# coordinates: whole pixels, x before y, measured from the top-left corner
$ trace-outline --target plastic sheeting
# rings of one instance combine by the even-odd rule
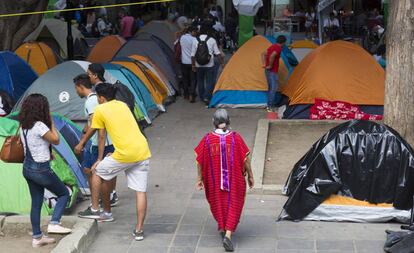
[[[403,223],[407,223],[410,218],[410,211],[403,210],[399,210],[391,207],[377,207],[355,206],[337,205],[333,205],[321,204],[302,220],[311,221],[317,221],[340,222],[351,222],[366,223],[364,222],[377,223],[384,222],[395,221]],[[286,213],[282,213],[280,217],[282,219],[289,219],[289,217]]]
[[[368,121],[358,121],[354,120],[340,125],[332,129],[316,142],[294,167],[287,181],[284,189],[289,198],[283,208],[293,220],[302,219],[308,215],[332,194],[336,194],[375,204],[382,203],[392,204],[397,209],[409,210],[412,205],[414,170],[414,160],[413,151],[409,144],[394,130],[387,126]]]

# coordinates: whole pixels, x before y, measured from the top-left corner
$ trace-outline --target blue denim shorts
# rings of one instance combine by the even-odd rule
[[[84,155],[83,164],[82,162],[83,168],[91,168],[98,158],[98,147],[96,146],[91,146],[91,150],[90,155]],[[108,155],[106,154],[113,153],[115,150],[113,144],[108,146],[105,146],[104,153],[104,157]],[[86,151],[85,153],[87,153]]]

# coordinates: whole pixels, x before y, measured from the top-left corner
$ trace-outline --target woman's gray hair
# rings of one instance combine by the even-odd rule
[[[226,110],[224,109],[219,109],[214,113],[213,118],[213,123],[216,128],[221,128],[219,129],[227,130],[230,124],[230,118]]]

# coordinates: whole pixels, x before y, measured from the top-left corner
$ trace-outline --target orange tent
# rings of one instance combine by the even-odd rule
[[[87,61],[94,63],[106,63],[111,61],[118,51],[126,42],[123,38],[117,35],[111,35],[103,38],[95,45],[90,53],[87,58]]]
[[[289,46],[291,50],[299,62],[300,62],[311,52],[319,46],[311,40],[299,40],[294,42]]]
[[[136,75],[144,84],[150,93],[155,103],[156,103],[160,110],[165,111],[165,109],[163,105],[165,100],[168,96],[168,92],[166,88],[158,78],[153,78],[154,74],[149,73],[152,72],[146,68],[138,61],[130,58],[128,59],[117,60],[110,63],[120,65],[128,69]]]
[[[214,94],[209,107],[263,107],[267,105],[267,94],[268,86],[265,74],[265,70],[262,65],[261,54],[272,44],[264,37],[259,35],[250,39],[240,48],[234,54],[224,68],[215,86]],[[281,56],[279,63],[279,84],[282,86],[286,84],[289,77],[289,71]]]
[[[158,82],[162,84],[162,86],[166,88],[169,96],[174,96],[175,92],[173,87],[171,83],[168,80],[166,76],[161,70],[161,69],[156,66],[149,58],[139,55],[130,55],[129,58],[133,59],[141,63],[147,70],[146,72],[154,79],[159,81]]]
[[[268,86],[261,60],[261,55],[271,44],[265,37],[258,35],[248,41],[232,56],[218,79],[214,92],[221,90],[247,90],[266,91],[268,90]],[[287,80],[288,71],[284,64],[282,59],[280,59],[279,79],[280,79],[281,85],[285,84]]]
[[[38,75],[41,75],[51,68],[57,65],[57,61],[56,56],[51,48],[42,42],[28,42],[21,45],[15,52],[16,54],[29,64]]]
[[[304,104],[313,104],[316,97],[333,101],[342,101],[358,105],[384,105],[385,72],[372,56],[359,46],[353,43],[342,41],[334,41],[323,45],[314,50],[307,56],[303,60],[295,69],[288,82],[288,85],[282,88],[282,92],[290,98],[289,105]]]
[[[291,49],[296,48],[305,48],[314,49],[318,47],[318,45],[312,41],[310,40],[298,40],[296,41],[295,41],[289,46]]]

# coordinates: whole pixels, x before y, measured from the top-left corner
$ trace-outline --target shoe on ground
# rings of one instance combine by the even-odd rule
[[[32,239],[32,247],[35,248],[41,247],[46,245],[55,243],[57,241],[54,238],[48,237],[44,235],[41,238],[37,239]]]
[[[89,207],[84,211],[78,212],[78,217],[83,218],[94,219],[98,219],[100,218],[100,214],[99,210],[95,212],[91,210],[91,207]]]
[[[115,220],[112,214],[108,215],[107,213],[103,212],[99,215],[101,216],[96,220],[99,222],[113,222]]]
[[[287,108],[286,105],[282,105],[284,106],[280,106],[277,110],[278,115],[279,119],[282,119],[285,111],[286,111]]]
[[[231,240],[227,237],[225,236],[223,240],[223,246],[226,252],[233,252],[234,250],[233,244],[232,244]]]
[[[64,227],[59,224],[49,224],[47,230],[49,234],[68,234],[72,232],[72,230]]]
[[[119,200],[118,196],[116,192],[114,192],[111,199],[110,198],[110,203],[111,207],[113,207],[117,206],[117,205],[119,201]]]
[[[269,112],[275,112],[272,110],[274,109],[270,107],[266,107],[266,111]]]
[[[136,241],[142,241],[144,238],[144,231],[141,230],[141,231],[134,230],[133,232],[133,236],[134,236]]]

